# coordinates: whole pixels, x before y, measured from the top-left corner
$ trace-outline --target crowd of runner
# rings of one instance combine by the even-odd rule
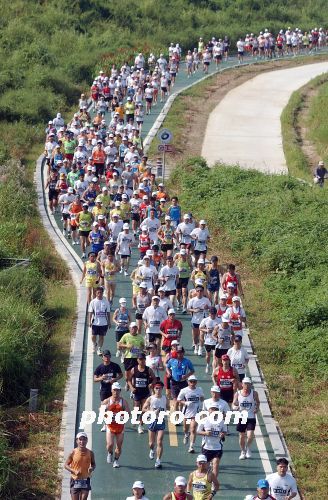
[[[209,255],[210,233],[205,220],[197,220],[185,207],[183,212],[177,196],[171,196],[144,152],[141,135],[144,114],[151,113],[152,107],[167,97],[181,68],[182,54],[179,44],[171,44],[167,58],[161,53],[158,59],[151,53],[147,61],[140,52],[132,66],[126,63],[119,69],[113,66],[109,75],[101,71],[91,86],[91,106],[85,94],[81,95],[79,110],[67,126],[59,112],[46,128],[45,159],[48,171],[47,187],[51,214],[61,213],[62,234],[80,249],[84,265],[81,281],[87,287],[88,323],[92,333],[93,352],[103,358],[93,375],[95,383],[100,385],[100,405],[114,416],[122,411],[131,412],[131,403],[122,397],[123,388],[127,391],[139,415],[134,425],[139,435],[145,432],[142,415],[151,409],[157,418],[147,428],[150,460],[154,460],[155,469],[162,469],[163,444],[166,422],[159,419],[159,411],[183,411],[184,445],[194,454],[196,437],[201,435],[201,454],[196,457],[196,468],[188,477],[177,476],[172,491],[163,498],[208,500],[219,490],[219,466],[223,451],[223,444],[230,434],[224,421],[213,424],[210,414],[219,411],[225,416],[230,409],[248,411],[247,423],[237,423],[241,460],[251,460],[256,418],[260,404],[258,395],[246,373],[249,356],[243,342],[246,314],[242,304],[243,294],[242,281],[233,263],[223,268],[216,255]],[[294,51],[294,41],[311,51],[326,44],[326,35],[322,29],[306,33],[288,30],[274,37],[266,30],[257,37],[252,34],[237,42],[239,57],[246,50],[259,57],[272,57],[276,47],[280,55]],[[71,499],[86,499],[91,488],[90,477],[96,465],[94,453],[87,448],[88,435],[80,431],[76,437],[76,447],[67,459],[65,467],[71,474]],[[287,471],[289,462],[282,457],[277,463],[277,472],[258,481],[256,493],[245,498],[285,500],[297,495],[296,481]],[[228,56],[230,41],[225,37],[205,44],[201,38],[195,51],[188,51],[184,58],[188,77],[201,66],[206,73],[210,63]],[[102,431],[106,432],[106,461],[117,469],[123,448],[125,424],[114,420],[103,424]],[[191,344],[196,359],[204,360],[203,370],[213,383],[207,398],[199,385],[192,360],[185,356],[185,348]],[[132,304],[123,297],[117,297],[115,285],[122,275],[131,279]],[[103,344],[110,327],[115,331],[116,362],[112,361],[113,355]],[[140,480],[132,484],[132,499],[146,499],[144,483]],[[190,315],[192,332],[185,332],[177,314]],[[195,416],[202,409],[210,415],[198,425]],[[136,251],[139,259],[136,266],[130,266]],[[114,298],[120,300],[117,308],[113,307]]]

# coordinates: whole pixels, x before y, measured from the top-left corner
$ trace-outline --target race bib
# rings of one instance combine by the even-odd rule
[[[87,489],[88,487],[88,480],[86,479],[77,479],[79,480],[74,480],[74,485],[72,486],[76,489]]]

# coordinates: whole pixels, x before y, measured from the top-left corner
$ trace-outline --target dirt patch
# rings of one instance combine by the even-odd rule
[[[309,89],[302,93],[302,100],[303,100],[301,109],[297,112],[295,122],[295,129],[299,142],[301,148],[308,162],[311,172],[314,172],[319,160],[321,159],[319,156],[315,146],[308,138],[308,129],[306,125],[308,117],[309,109],[311,100],[319,93],[319,87],[314,89]]]

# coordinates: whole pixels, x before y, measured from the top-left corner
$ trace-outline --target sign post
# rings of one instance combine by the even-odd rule
[[[169,129],[164,128],[159,131],[157,136],[161,143],[161,144],[158,148],[158,150],[162,152],[163,173],[162,179],[163,177],[163,182],[164,182],[165,176],[165,153],[170,150],[166,149],[166,145],[170,144],[173,138],[173,134],[172,133]]]

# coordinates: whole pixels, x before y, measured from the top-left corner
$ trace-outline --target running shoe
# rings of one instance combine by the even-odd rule
[[[110,464],[112,463],[112,457],[113,459],[112,454],[113,453],[109,453],[108,451],[107,456],[107,463]]]
[[[119,468],[120,466],[118,460],[114,460],[113,464],[113,468]]]
[[[154,450],[150,449],[149,453],[149,457],[151,460],[154,459]]]
[[[190,434],[189,433],[185,433],[183,440],[183,444],[187,444],[189,439]]]
[[[102,356],[102,350],[99,346],[97,350],[97,355],[100,356]]]
[[[82,259],[85,259],[86,258],[86,254],[84,252],[82,255]]]
[[[143,434],[144,432],[143,426],[140,424],[138,426],[138,432],[139,434]]]
[[[156,459],[155,464],[155,468],[161,468],[161,463],[160,459]]]
[[[116,358],[119,358],[121,353],[120,352],[118,349],[116,352]]]
[[[104,424],[101,428],[101,432],[105,432],[106,430],[106,424]]]
[[[188,453],[195,453],[194,446],[192,445],[190,445],[188,451]]]
[[[92,352],[95,353],[96,353],[96,350],[97,344],[93,344]]]
[[[128,276],[128,272],[126,271],[124,271],[124,276],[128,277],[126,276]]]
[[[205,373],[208,374],[209,372],[209,366],[210,365],[206,364]]]
[[[246,454],[244,450],[242,450],[240,456],[239,455],[239,460],[243,460],[246,459]]]
[[[202,356],[202,346],[199,346],[198,349],[198,356]]]
[[[248,459],[252,457],[252,453],[247,447],[246,452],[246,458]]]
[[[198,347],[196,344],[194,347],[194,354],[197,355],[198,353]]]

